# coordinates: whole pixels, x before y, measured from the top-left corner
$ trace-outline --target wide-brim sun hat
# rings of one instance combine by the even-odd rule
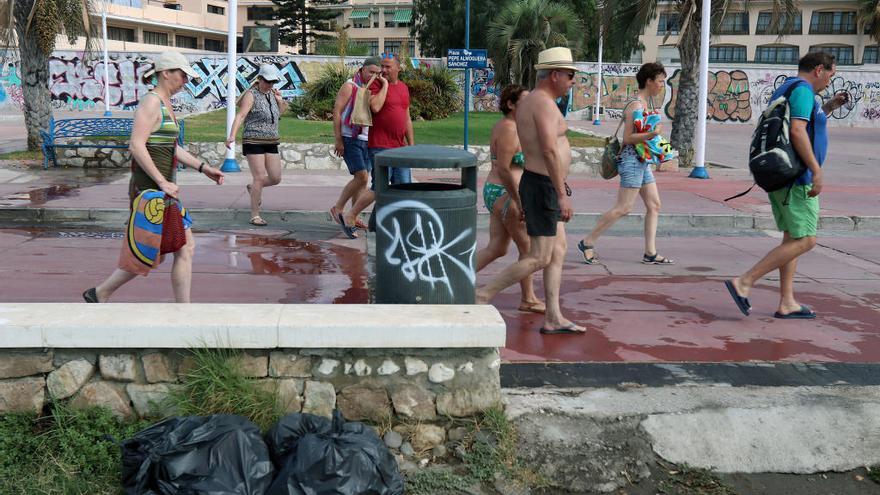
[[[150,78],[155,74],[162,71],[178,69],[182,71],[192,80],[198,80],[202,78],[193,70],[188,60],[180,52],[172,51],[167,51],[162,53],[154,60],[154,67],[142,75],[145,80]]]
[[[541,51],[538,56],[538,62],[535,66],[535,69],[540,70],[544,69],[549,70],[562,69],[577,70],[573,60],[572,54],[570,49],[565,47],[555,47]]]

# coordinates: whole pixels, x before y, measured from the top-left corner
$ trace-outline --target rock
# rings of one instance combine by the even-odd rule
[[[304,388],[303,380],[289,379],[278,380],[277,393],[277,401],[280,408],[285,414],[301,412],[303,405],[303,398],[302,396]]]
[[[325,155],[323,156],[309,156],[305,157],[305,169],[310,170],[322,170],[335,169],[340,168],[338,164],[332,157]]]
[[[182,378],[189,374],[190,372],[194,371],[196,367],[196,363],[194,357],[191,355],[186,355],[179,361],[178,371],[178,375]]]
[[[399,415],[419,420],[433,420],[436,416],[436,408],[434,404],[434,397],[432,393],[425,389],[416,385],[408,384],[403,384],[392,389],[391,394],[391,399],[395,412]]]
[[[493,481],[493,486],[500,495],[528,495],[531,493],[528,487],[522,485],[513,480],[511,480],[504,478],[499,478]]]
[[[177,382],[177,375],[172,371],[172,367],[170,361],[166,355],[161,353],[152,353],[141,357],[141,359],[144,369],[145,377],[148,383],[169,382]]]
[[[64,162],[67,166],[76,167],[83,167],[85,163],[85,159],[83,158],[78,157],[75,157],[71,158],[67,158]]]
[[[468,374],[473,373],[474,369],[474,366],[472,362],[468,362],[458,367],[458,371],[461,372]]]
[[[95,372],[95,366],[85,359],[79,359],[65,363],[59,368],[48,375],[46,382],[50,397],[54,399],[64,399],[69,397],[76,393],[81,387],[91,379]]]
[[[435,446],[432,450],[432,457],[437,458],[442,458],[446,456],[447,454],[447,448],[443,444]]]
[[[78,156],[84,158],[94,158],[98,149],[96,148],[81,148],[79,149],[78,150]]]
[[[312,359],[309,357],[281,352],[271,352],[269,360],[269,376],[276,377],[286,377],[311,378]]]
[[[114,149],[110,156],[110,159],[113,163],[120,164],[126,161],[126,158],[124,154],[119,151],[115,149]]]
[[[171,388],[166,384],[132,384],[126,385],[126,390],[134,406],[134,410],[140,418],[157,417],[161,417],[176,414],[173,406],[168,402],[168,398]]]
[[[497,447],[498,441],[496,436],[492,433],[488,431],[484,430],[480,430],[475,433],[474,437],[474,441],[478,443],[484,444],[488,446],[493,448]]]
[[[372,371],[371,367],[368,365],[366,363],[363,359],[358,359],[354,364],[353,369],[356,375],[361,377],[370,375]]]
[[[383,376],[392,375],[400,371],[400,367],[391,359],[385,359],[382,364],[377,370],[378,374]]]
[[[65,149],[63,155],[66,158],[72,158],[77,156],[77,150],[75,149]]]
[[[304,399],[302,412],[323,416],[330,418],[336,405],[336,394],[335,389],[331,383],[312,381],[305,382]]]
[[[102,377],[107,380],[128,382],[135,381],[136,377],[136,359],[134,355],[128,354],[106,355],[102,354],[99,358],[99,366]]]
[[[344,417],[349,421],[368,420],[378,423],[391,416],[391,405],[386,391],[382,388],[374,388],[362,385],[352,385],[342,389],[337,397],[337,404]]]
[[[280,152],[283,162],[290,162],[289,165],[291,165],[295,163],[299,163],[302,159],[302,155],[298,151],[290,149],[285,149]]]
[[[403,442],[402,436],[398,433],[394,431],[389,431],[383,436],[383,440],[385,444],[388,448],[394,449],[398,449],[402,446]]]
[[[404,456],[411,457],[415,456],[415,451],[412,445],[408,442],[404,442],[400,447],[400,451]]]
[[[0,381],[0,413],[23,412],[29,412],[40,413],[45,405],[45,378],[41,377],[29,377]]]
[[[485,380],[470,388],[463,388],[440,393],[436,400],[438,414],[456,417],[467,417],[486,410],[501,403],[500,384],[494,380]]]
[[[405,362],[406,374],[410,376],[429,371],[428,370],[428,366],[423,360],[415,358],[406,357],[404,361]]]
[[[268,376],[268,370],[269,356],[253,356],[245,352],[241,353],[237,359],[239,371],[245,376],[251,378],[260,378]]]
[[[324,358],[321,362],[318,368],[318,373],[327,376],[332,375],[337,367],[340,365],[340,361],[334,359]]]
[[[72,400],[70,405],[75,408],[103,407],[107,408],[116,416],[120,418],[129,418],[132,414],[132,410],[129,404],[128,398],[117,388],[106,382],[101,381],[97,381],[86,384]]]
[[[414,427],[411,439],[412,446],[417,452],[421,452],[429,450],[441,444],[445,441],[445,429],[439,426],[430,424],[419,424]]]
[[[429,380],[433,383],[442,383],[453,379],[455,375],[455,371],[451,368],[442,363],[437,363],[432,365],[428,373]]]
[[[449,430],[448,435],[448,440],[451,442],[460,442],[467,436],[468,432],[468,428],[464,427],[456,427]]]
[[[0,379],[7,378],[15,378],[42,374],[54,370],[52,353],[31,353],[3,352],[0,356]]]

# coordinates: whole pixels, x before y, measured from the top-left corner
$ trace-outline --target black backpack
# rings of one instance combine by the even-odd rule
[[[791,120],[789,99],[792,93],[801,83],[793,83],[784,94],[771,101],[767,108],[760,117],[751,141],[749,157],[749,169],[756,183],[746,191],[726,199],[727,201],[746,195],[756,184],[767,192],[771,192],[790,186],[806,171],[806,167],[795,150],[791,141],[790,130]],[[811,143],[814,138],[811,131],[810,136]]]

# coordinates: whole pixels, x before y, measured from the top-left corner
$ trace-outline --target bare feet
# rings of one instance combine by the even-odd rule
[[[745,298],[748,298],[750,291],[751,286],[747,287],[742,283],[739,277],[737,277],[730,280],[735,289],[737,294],[738,295]]]
[[[538,300],[522,300],[519,306],[518,310],[522,312],[531,312],[535,313],[544,314],[546,310],[546,305],[542,301]]]

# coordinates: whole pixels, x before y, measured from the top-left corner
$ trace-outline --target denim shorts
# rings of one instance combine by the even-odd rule
[[[633,146],[627,144],[622,150],[618,163],[618,170],[620,177],[620,188],[634,188],[638,189],[645,185],[656,182],[650,166],[651,165],[641,162],[638,158]]]
[[[412,182],[411,168],[389,167],[389,180],[391,185],[402,184],[407,184]],[[368,148],[370,158],[372,163],[375,163],[375,155],[390,148]],[[375,167],[372,173],[372,177],[370,189],[374,191],[375,189]]]
[[[358,172],[363,171],[372,172],[372,155],[368,152],[367,141],[343,136],[343,141],[344,147],[343,158],[351,175],[355,175]]]

